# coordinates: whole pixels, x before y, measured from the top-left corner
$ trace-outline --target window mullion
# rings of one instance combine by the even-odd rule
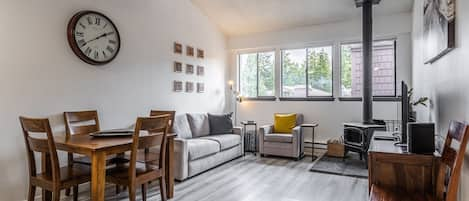
[[[309,49],[307,47],[305,52],[306,54],[305,60],[305,64],[306,80],[306,97],[309,97],[309,75],[308,71],[309,73],[308,57],[308,53]]]
[[[259,53],[256,53],[256,97],[259,97]]]

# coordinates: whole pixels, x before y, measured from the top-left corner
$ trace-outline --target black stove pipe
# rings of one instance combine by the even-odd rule
[[[362,7],[363,12],[362,15],[362,22],[363,40],[362,49],[363,57],[362,55],[363,60],[362,64],[363,70],[363,79],[362,83],[363,89],[363,124],[373,124],[373,116],[372,83],[372,71],[373,73],[372,64],[372,48],[373,44],[372,27],[372,12],[373,0],[363,0]]]

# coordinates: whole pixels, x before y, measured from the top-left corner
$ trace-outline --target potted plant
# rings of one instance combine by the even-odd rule
[[[424,107],[428,107],[427,102],[429,99],[428,97],[421,97],[416,100],[418,101],[414,101],[412,100],[413,92],[413,88],[411,88],[408,92],[409,108],[409,121],[411,122],[415,122],[417,117],[416,111],[413,110],[414,106],[423,105]]]

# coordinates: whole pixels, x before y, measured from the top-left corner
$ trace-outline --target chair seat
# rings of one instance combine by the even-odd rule
[[[73,165],[69,167],[70,166],[61,167],[60,170],[60,180],[62,184],[61,187],[64,188],[68,188],[78,184],[80,184],[88,182],[91,180],[91,171],[89,166],[88,165],[78,164],[73,164]],[[33,184],[34,185],[40,182],[45,183],[50,183],[50,188],[52,188],[52,176],[44,173],[39,173],[36,177],[32,177],[31,180]],[[48,189],[51,190],[53,189]]]
[[[128,163],[130,160],[124,157],[124,158],[117,157],[114,155],[109,155],[111,156],[107,156],[106,163],[106,165],[109,165],[121,163]],[[73,159],[73,163],[76,164],[91,165],[91,160],[89,157],[85,156],[80,156],[82,157],[74,157]]]
[[[435,201],[435,200],[432,196],[428,194],[418,193],[408,193],[403,191],[399,191],[391,190],[374,185],[373,184],[370,194],[370,201]]]
[[[291,143],[293,142],[293,136],[294,135],[290,134],[274,133],[272,134],[265,134],[264,137],[264,141],[273,142]]]
[[[164,173],[158,169],[158,167],[153,165],[137,162],[136,165],[136,178],[142,177],[143,178],[144,176],[145,180],[136,180],[141,182],[135,184],[137,185],[151,181],[161,177]],[[125,165],[121,165],[108,169],[107,170],[107,176],[106,181],[117,184],[122,185],[128,185],[129,181],[129,164],[123,164]]]

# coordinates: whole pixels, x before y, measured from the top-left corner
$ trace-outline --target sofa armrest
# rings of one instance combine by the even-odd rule
[[[266,134],[270,134],[274,132],[273,131],[274,126],[272,125],[263,125],[265,126],[261,126],[259,130],[260,135],[263,136]]]
[[[294,150],[295,156],[297,153],[299,157],[300,156],[303,154],[304,150],[304,144],[303,142],[304,140],[301,126],[297,126],[293,128],[292,132],[293,138],[293,142],[292,142],[295,146]]]
[[[233,127],[233,134],[235,134],[239,135],[244,136],[243,127]]]
[[[174,166],[175,164],[174,173],[174,177],[178,180],[183,180],[188,177],[188,165],[189,161],[188,156],[188,144],[187,139],[179,138],[175,138],[174,141]]]

